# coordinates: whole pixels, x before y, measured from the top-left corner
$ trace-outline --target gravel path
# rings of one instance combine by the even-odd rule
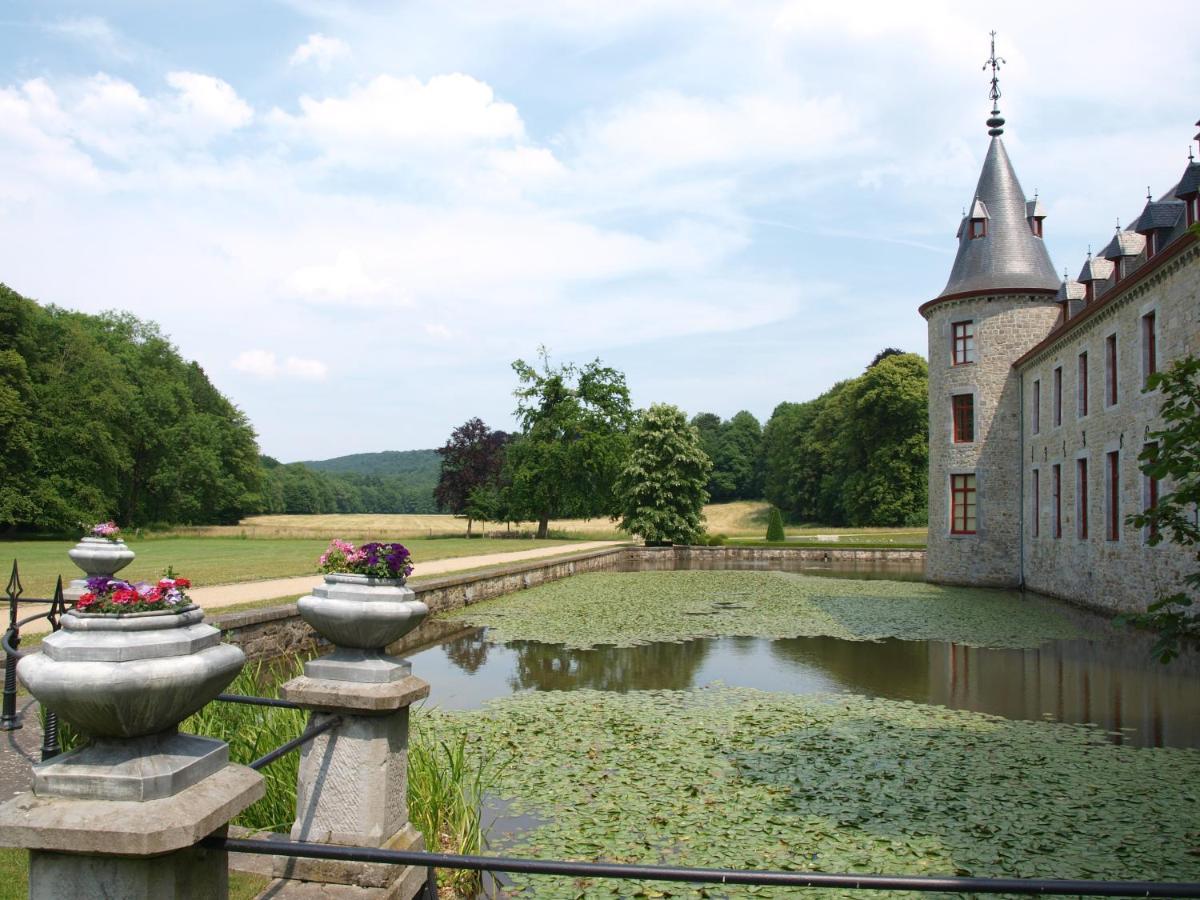
[[[228,606],[303,594],[322,583],[322,575],[307,575],[303,576],[191,588],[188,592],[192,599],[208,612]],[[413,580],[417,585],[422,578],[445,575],[486,566],[535,560],[541,558],[619,546],[622,541],[591,541],[519,551],[485,554],[436,560],[420,563]],[[43,633],[48,630],[48,623],[42,618],[22,628],[22,635]]]

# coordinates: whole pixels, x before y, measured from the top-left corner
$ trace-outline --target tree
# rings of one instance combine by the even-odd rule
[[[512,364],[520,382],[514,393],[518,400],[516,415],[522,430],[509,447],[507,477],[511,483],[514,510],[538,522],[537,537],[546,538],[550,517],[580,517],[613,516],[619,511],[613,486],[626,460],[632,413],[624,374],[595,360],[580,368],[570,363],[552,368],[544,347],[539,354],[542,364],[541,371],[518,359]]]
[[[434,496],[439,508],[467,517],[467,535],[471,535],[473,519],[479,515],[479,507],[470,503],[472,492],[493,484],[498,480],[504,461],[504,454],[509,438],[505,432],[492,430],[477,417],[454,429],[446,444],[437,451],[441,457],[441,469]]]
[[[757,499],[762,496],[763,482],[762,447],[762,427],[751,413],[743,410],[726,422],[714,413],[699,413],[690,422],[698,431],[703,449],[712,461],[713,466],[707,489],[714,502],[727,502],[740,499]]]
[[[786,537],[780,510],[773,505],[770,510],[766,535],[766,540],[772,542],[784,541]]]
[[[621,528],[629,533],[641,535],[648,544],[661,542],[686,543],[693,541],[703,530],[703,508],[709,497],[705,487],[712,464],[703,450],[697,429],[689,425],[683,412],[671,405],[656,404],[640,414],[631,434],[629,458],[616,484],[621,506]]]
[[[1200,506],[1200,358],[1189,356],[1175,361],[1167,370],[1153,374],[1147,381],[1147,390],[1161,389],[1163,398],[1160,414],[1165,424],[1163,428],[1149,434],[1150,442],[1140,455],[1141,471],[1151,478],[1171,486],[1149,510],[1126,517],[1134,527],[1148,529],[1148,543],[1156,545],[1166,538],[1194,553],[1195,561],[1200,565],[1200,527],[1195,512]],[[1200,612],[1193,610],[1193,593],[1200,591],[1200,573],[1200,569],[1184,576],[1184,590],[1155,600],[1144,614],[1123,616],[1123,621],[1157,630],[1160,636],[1153,650],[1165,664],[1178,655],[1182,641],[1200,638]]]

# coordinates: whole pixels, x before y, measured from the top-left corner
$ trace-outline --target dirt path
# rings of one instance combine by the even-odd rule
[[[228,606],[303,594],[322,582],[320,575],[301,576],[194,588],[188,592],[192,599],[208,612]],[[563,545],[519,551],[485,554],[436,560],[420,563],[413,578],[414,583],[419,583],[421,579],[493,565],[530,561],[542,558],[606,548],[620,545],[623,541],[591,541],[568,545]],[[21,628],[22,635],[44,633],[49,627],[43,618]]]

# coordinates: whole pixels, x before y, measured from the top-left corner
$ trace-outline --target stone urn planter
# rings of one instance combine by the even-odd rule
[[[88,578],[102,576],[110,577],[131,563],[137,555],[121,540],[112,540],[96,537],[84,537],[73,547],[67,553],[72,562],[82,570]],[[68,601],[75,601],[86,589],[86,578],[72,580],[63,594]]]
[[[222,768],[228,763],[228,747],[222,742],[175,732],[179,722],[211,701],[234,679],[246,661],[241,648],[221,643],[219,630],[203,622],[203,611],[193,605],[181,609],[124,614],[92,614],[74,610],[61,617],[61,629],[43,640],[42,652],[20,659],[17,677],[42,704],[92,740],[89,745],[35,767],[34,793],[140,800],[169,796]]]
[[[385,648],[417,627],[428,613],[428,606],[415,599],[414,591],[406,587],[402,578],[386,579],[357,574],[333,573],[324,575],[325,583],[297,602],[302,619],[338,648],[331,654],[306,663],[305,672],[309,677],[353,681],[393,681],[407,676],[411,670],[406,662],[384,654]]]

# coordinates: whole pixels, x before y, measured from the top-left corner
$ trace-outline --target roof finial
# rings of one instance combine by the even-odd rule
[[[1188,158],[1190,163],[1194,161],[1193,151],[1191,146],[1189,143],[1188,150]]]
[[[1092,249],[1090,244],[1089,242],[1087,249],[1087,258],[1090,260],[1092,257]]]
[[[989,128],[988,134],[994,138],[1003,134],[1004,119],[999,115],[998,102],[1001,95],[998,85],[998,77],[997,73],[1001,65],[1006,64],[1006,59],[996,56],[995,49],[995,39],[996,33],[993,29],[990,33],[991,41],[991,53],[989,58],[982,67],[985,71],[990,65],[992,72],[991,84],[989,95],[993,104],[991,116],[986,123]]]
[[[1152,201],[1152,195],[1151,190],[1149,184],[1147,187],[1147,193],[1146,198],[1148,202]]]
[[[1118,234],[1119,233],[1121,229],[1119,217],[1116,220],[1115,230]]]

